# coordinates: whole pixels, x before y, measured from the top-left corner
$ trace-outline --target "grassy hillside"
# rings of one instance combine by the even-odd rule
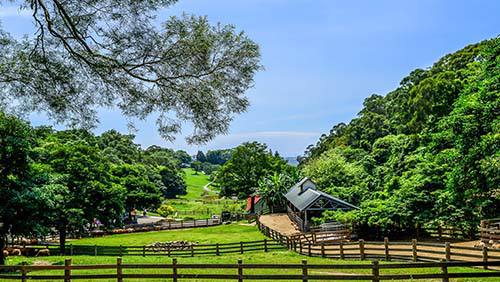
[[[108,246],[131,245],[144,245],[156,242],[160,242],[180,240],[210,244],[214,243],[225,243],[243,241],[263,240],[265,238],[255,226],[250,226],[237,223],[226,225],[222,225],[213,227],[201,228],[183,229],[163,231],[125,234],[119,234],[96,238],[86,238],[69,242],[69,243],[81,245],[102,245]]]
[[[209,177],[201,172],[197,174],[190,168],[184,168],[184,176],[187,186],[187,194],[176,199],[168,200],[168,203],[173,206],[178,213],[178,217],[197,218],[206,218],[214,214],[220,215],[223,210],[228,210],[233,211],[240,210],[243,203],[242,201],[234,201],[230,199],[220,199],[215,191],[217,188],[210,185],[207,186],[212,192],[205,191],[203,188],[210,183]],[[195,214],[183,214],[182,211],[195,211]]]
[[[193,169],[189,168],[183,169],[184,173],[184,178],[186,182],[187,186],[187,195],[182,196],[179,198],[183,199],[194,200],[200,199],[204,196],[208,194],[215,195],[215,193],[204,193],[203,187],[209,183],[210,183],[209,176],[201,172],[197,174]],[[210,186],[209,187],[210,190]]]

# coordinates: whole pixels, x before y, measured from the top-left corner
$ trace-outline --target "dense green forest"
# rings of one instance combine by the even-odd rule
[[[153,146],[143,149],[133,142],[134,135],[125,135],[113,130],[97,136],[85,130],[74,130],[56,131],[49,127],[32,127],[27,123],[15,117],[0,113],[0,185],[2,189],[0,196],[0,221],[2,225],[0,236],[1,249],[6,234],[37,236],[42,235],[53,229],[58,230],[63,248],[67,233],[84,233],[97,218],[105,227],[121,226],[127,219],[127,213],[134,209],[150,209],[158,207],[164,198],[172,198],[186,193],[186,186],[182,177],[181,163],[191,157],[185,152]]]
[[[360,210],[347,213],[326,213],[324,219],[337,219],[354,222],[363,227],[375,228],[386,235],[393,232],[412,231],[414,227],[447,226],[457,227],[472,232],[481,219],[500,216],[500,37],[468,46],[457,52],[445,56],[428,69],[416,69],[402,80],[398,88],[384,96],[375,94],[365,99],[363,108],[356,117],[347,124],[338,123],[314,145],[309,146],[301,160],[300,169],[304,174],[312,177],[323,190],[359,206]]]

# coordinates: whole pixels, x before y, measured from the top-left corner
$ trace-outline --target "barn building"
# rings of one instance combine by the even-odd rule
[[[305,232],[309,231],[311,224],[311,219],[315,217],[320,217],[323,212],[327,210],[342,210],[346,211],[360,208],[341,200],[321,191],[317,190],[316,185],[312,180],[306,177],[291,187],[285,196],[288,202],[287,205],[287,212],[290,219],[298,226],[301,231]]]

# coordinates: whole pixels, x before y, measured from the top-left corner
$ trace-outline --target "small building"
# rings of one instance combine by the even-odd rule
[[[324,211],[329,210],[342,210],[346,211],[360,208],[341,200],[321,191],[317,190],[316,185],[312,180],[306,177],[291,187],[285,195],[288,202],[287,205],[287,212],[289,217],[298,227],[301,231],[305,232],[309,231],[311,225],[310,223],[312,218],[321,216]]]
[[[246,212],[249,214],[265,214],[269,213],[269,208],[265,200],[260,197],[259,195],[255,194],[253,194],[247,198]]]

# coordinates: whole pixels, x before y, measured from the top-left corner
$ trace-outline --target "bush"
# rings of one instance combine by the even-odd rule
[[[160,216],[165,217],[167,217],[175,212],[175,209],[170,205],[166,204],[162,204],[157,210],[157,212]]]

